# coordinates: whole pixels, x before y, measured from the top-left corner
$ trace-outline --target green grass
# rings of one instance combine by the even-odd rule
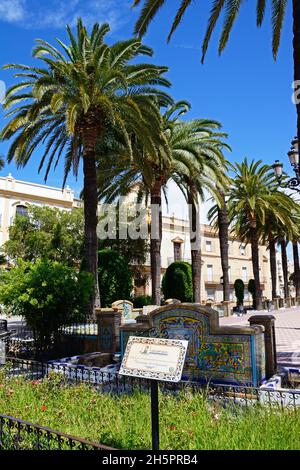
[[[136,393],[129,396],[114,396],[100,393],[85,384],[71,386],[59,383],[61,379],[54,375],[41,383],[27,381],[21,378],[5,378],[4,373],[0,371],[0,413],[19,418],[69,434],[96,442],[123,449],[151,449],[150,400],[148,394]],[[209,403],[199,394],[193,395],[184,391],[179,397],[160,394],[160,426],[161,448],[174,450],[179,449],[250,449],[283,450],[300,448],[300,410],[295,411],[256,406],[248,409],[235,406],[225,410],[215,403]]]

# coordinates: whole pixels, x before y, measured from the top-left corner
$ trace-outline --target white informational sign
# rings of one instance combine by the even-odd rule
[[[128,376],[145,378],[163,381],[175,382],[179,382],[181,378],[187,350],[188,341],[157,338],[151,338],[130,336],[127,345],[120,369],[119,374]]]

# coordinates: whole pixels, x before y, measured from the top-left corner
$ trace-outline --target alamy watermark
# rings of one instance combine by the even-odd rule
[[[184,219],[175,218],[175,216],[163,216],[161,210],[161,206],[157,204],[153,204],[146,208],[144,204],[135,203],[129,204],[127,199],[122,197],[118,204],[101,204],[99,208],[98,216],[97,235],[99,239],[104,240],[108,239],[111,240],[128,240],[126,239],[136,240],[140,239],[147,240],[160,240],[162,235],[162,227],[165,231],[174,232],[178,235],[182,234],[183,239],[188,233],[194,249],[200,248],[200,226],[199,213],[194,211],[191,205],[188,207],[189,211],[189,221],[193,220],[193,224]],[[182,207],[179,203],[175,208],[174,213],[179,214],[182,212]]]
[[[300,80],[297,80],[292,83],[293,94],[292,95],[292,100],[293,104],[297,105],[300,104]]]
[[[0,80],[0,103],[3,104],[5,100],[6,92],[6,85],[4,81]]]

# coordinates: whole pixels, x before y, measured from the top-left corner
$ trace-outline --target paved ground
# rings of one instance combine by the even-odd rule
[[[275,311],[268,312],[264,311],[259,313],[255,312],[255,315],[260,314],[264,315],[267,314],[271,314],[275,316],[277,357],[279,365],[291,365],[300,366],[300,308],[294,308],[289,309],[282,309]],[[250,313],[240,317],[234,316],[220,319],[220,325],[249,325],[248,320],[254,313]]]

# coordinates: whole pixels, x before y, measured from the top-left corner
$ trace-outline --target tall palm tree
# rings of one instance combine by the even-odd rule
[[[300,205],[289,195],[282,192],[278,201],[275,214],[272,210],[272,206],[266,213],[265,223],[259,228],[262,235],[262,242],[268,246],[270,255],[270,268],[272,284],[272,298],[274,299],[277,295],[277,270],[276,249],[276,245],[279,241],[282,245],[282,262],[284,275],[285,295],[286,297],[288,293],[288,279],[287,258],[285,237],[289,240],[293,240],[299,236],[299,229],[298,229],[300,213]]]
[[[200,303],[201,299],[201,268],[202,264],[201,247],[199,196],[202,202],[205,198],[205,191],[211,194],[221,207],[222,201],[220,190],[221,192],[228,181],[225,175],[226,162],[222,152],[224,148],[231,150],[222,140],[228,136],[218,131],[222,127],[219,122],[211,120],[199,120],[194,121],[177,123],[173,130],[174,134],[174,141],[172,148],[180,154],[184,160],[190,154],[190,165],[183,167],[177,163],[174,168],[172,178],[183,191],[189,205],[191,258],[192,264],[193,284],[194,302]],[[219,188],[218,190],[215,181],[218,181]],[[176,142],[178,142],[178,147],[176,150]]]
[[[179,122],[179,117],[189,109],[188,103],[181,101],[168,108],[162,116],[162,122],[164,133],[168,142],[171,159],[158,147],[155,155],[144,151],[142,142],[136,142],[134,157],[130,161],[126,155],[126,150],[122,146],[115,149],[112,153],[121,151],[122,158],[113,157],[111,161],[119,161],[123,163],[116,168],[113,164],[104,178],[100,176],[99,185],[100,195],[105,201],[110,201],[139,187],[140,192],[150,196],[151,204],[151,222],[156,216],[156,237],[152,233],[150,245],[152,282],[152,302],[160,303],[161,255],[160,257],[162,216],[161,211],[161,203],[162,193],[168,181],[172,178],[181,188],[192,207],[191,228],[191,244],[194,285],[194,297],[196,302],[200,302],[200,281],[201,257],[198,213],[199,215],[198,194],[202,197],[204,188],[216,193],[214,181],[219,180],[221,185],[225,178],[223,170],[224,160],[221,150],[225,145],[221,139],[227,135],[216,131],[221,125],[215,121],[207,120],[195,120],[188,122]]]
[[[223,301],[230,301],[230,292],[229,269],[229,222],[227,206],[225,194],[223,190],[218,187],[219,195],[220,193],[221,203],[218,207],[218,228],[220,249],[222,270],[223,276]]]
[[[228,201],[229,215],[234,231],[241,240],[251,243],[253,273],[255,282],[255,305],[257,309],[261,309],[262,305],[262,298],[259,259],[259,243],[261,239],[261,227],[265,225],[268,214],[271,211],[275,218],[285,224],[281,214],[283,206],[288,214],[290,210],[290,198],[287,200],[282,192],[278,191],[277,183],[272,170],[268,165],[263,165],[261,161],[248,163],[246,157],[243,162],[239,164],[231,165],[234,175],[230,189]]]
[[[97,276],[97,194],[96,147],[109,129],[116,128],[123,135],[130,154],[131,148],[128,128],[134,128],[144,134],[145,146],[152,150],[153,145],[148,136],[148,121],[160,131],[160,117],[156,104],[156,99],[170,103],[171,98],[158,87],[171,85],[162,75],[168,68],[149,64],[131,63],[141,55],[152,56],[152,50],[135,39],[119,42],[111,46],[104,43],[104,38],[109,30],[109,26],[95,24],[90,34],[79,18],[77,25],[77,34],[73,35],[71,28],[67,26],[69,45],[57,40],[60,50],[43,40],[38,40],[32,56],[42,62],[41,67],[11,64],[4,67],[16,69],[15,76],[25,80],[13,85],[7,92],[4,108],[10,110],[7,115],[11,121],[2,129],[2,140],[14,138],[8,154],[8,161],[14,160],[17,166],[25,166],[34,152],[40,144],[46,143],[39,166],[39,172],[46,162],[45,181],[51,168],[56,166],[63,154],[65,162],[65,170],[64,185],[71,167],[77,175],[80,158],[83,162],[84,186],[83,190],[85,223],[85,269],[95,277],[95,292],[91,299],[90,308],[91,314],[95,302],[100,305]]]
[[[286,300],[289,296],[289,289],[288,268],[287,247],[287,241],[285,236],[281,236],[278,240],[281,250],[282,267],[283,271],[284,287],[284,297]]]
[[[293,251],[294,269],[295,286],[296,294],[296,298],[299,298],[300,296],[300,271],[299,258],[298,243],[298,239],[294,239],[292,243],[293,247]]]
[[[221,54],[227,45],[233,26],[244,2],[241,0],[211,0],[211,12],[202,46],[202,63],[204,60],[208,46],[219,19],[224,12],[224,21],[219,44],[219,54]],[[272,28],[272,50],[275,60],[278,53],[284,21],[288,6],[288,0],[270,0]],[[135,26],[135,33],[141,37],[146,33],[149,25],[159,10],[166,2],[166,0],[134,0],[134,7],[143,4],[143,8]],[[300,4],[299,0],[292,0],[293,30],[293,46],[294,68],[294,81],[298,88],[300,81]],[[192,0],[180,0],[179,7],[172,24],[168,37],[168,42],[182,20],[187,9],[192,4]],[[266,8],[267,4],[266,0],[257,0],[256,4],[257,26],[261,27],[266,15]],[[297,118],[297,134],[300,143],[300,99],[296,100]]]

